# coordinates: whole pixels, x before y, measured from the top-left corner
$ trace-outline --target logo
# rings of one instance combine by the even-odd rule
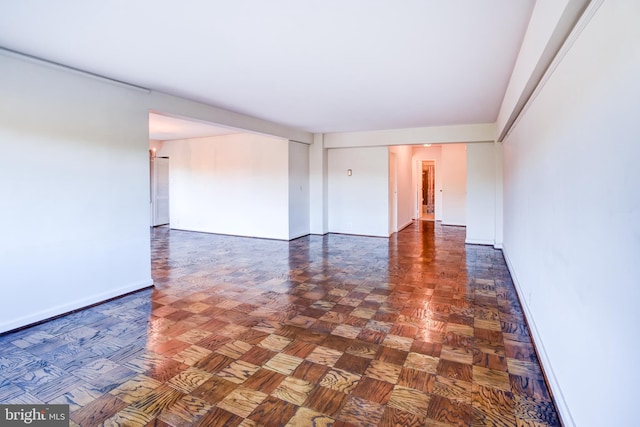
[[[48,427],[68,427],[69,415],[69,405],[0,405],[0,426],[25,426]]]

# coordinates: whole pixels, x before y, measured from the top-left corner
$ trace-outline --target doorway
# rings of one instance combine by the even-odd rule
[[[435,216],[435,161],[422,161],[421,174],[420,208],[420,219],[422,220],[435,221]]]

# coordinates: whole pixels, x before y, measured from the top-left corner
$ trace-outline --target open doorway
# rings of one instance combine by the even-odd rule
[[[421,173],[420,210],[420,219],[424,220],[435,221],[435,216],[435,161],[422,161]]]
[[[151,213],[151,226],[168,225],[170,221],[169,212],[169,157],[156,157],[156,148],[150,150],[150,191]]]
[[[169,187],[173,185],[173,177],[170,183],[170,169],[174,172],[174,167],[170,165],[171,146],[175,142],[184,144],[193,139],[230,135],[239,133],[238,129],[233,129],[210,123],[199,121],[185,117],[179,117],[158,112],[149,111],[149,153],[150,161],[149,165],[150,179],[150,226],[172,225],[173,220],[170,216],[170,211],[175,211],[175,202],[170,200],[170,194],[175,195],[174,189]],[[184,199],[184,192],[178,191],[178,195]],[[180,224],[180,218],[177,218],[176,224]],[[177,169],[179,175],[181,164]]]

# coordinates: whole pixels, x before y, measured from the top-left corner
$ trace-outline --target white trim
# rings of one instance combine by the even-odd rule
[[[465,244],[469,244],[486,245],[494,246],[495,245],[495,241],[494,240],[480,239],[466,239],[465,242]]]
[[[515,289],[517,293],[530,331],[533,343],[540,359],[539,361],[543,369],[553,396],[554,401],[558,410],[561,423],[566,426],[574,426],[576,425],[571,414],[559,383],[556,377],[550,360],[545,349],[542,338],[536,326],[534,318],[525,298],[525,295],[515,273],[515,271],[509,258],[507,249],[503,243],[503,255],[508,269],[514,284]]]
[[[451,226],[466,227],[466,224],[460,223],[449,223],[442,221],[440,221],[442,226]]]
[[[434,167],[434,190],[436,194],[434,194],[434,206],[433,221],[437,221],[436,211],[441,214],[443,202],[437,203],[438,192],[437,189],[442,186],[442,180],[438,178],[438,171],[441,166],[438,166],[438,163],[434,156],[418,155],[413,155],[417,157],[412,168],[412,178],[415,182],[414,194],[415,214],[416,215],[415,220],[421,220],[422,214],[421,194],[423,190],[422,185],[422,172],[423,162],[432,162]]]
[[[94,79],[105,83],[109,83],[117,86],[148,94],[152,91],[147,88],[111,78],[98,74],[90,72],[32,55],[27,54],[0,46],[0,53],[14,58],[59,70],[63,70],[73,74]]]
[[[401,231],[411,225],[414,221],[414,219],[411,219],[403,225],[399,227],[398,228],[398,232]]]
[[[288,240],[290,241],[293,240],[306,236],[311,234],[313,233],[306,232],[302,232],[300,233],[299,233],[291,235],[290,236]]]
[[[0,324],[0,333],[9,331],[39,322],[77,310],[82,309],[101,302],[149,287],[153,285],[153,280],[149,279],[113,290],[64,304],[35,313],[30,314],[11,321]]]

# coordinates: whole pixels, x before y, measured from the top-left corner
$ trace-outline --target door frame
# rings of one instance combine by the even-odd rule
[[[422,162],[426,161],[433,162],[434,168],[434,182],[435,186],[434,191],[434,221],[438,221],[438,214],[441,207],[438,203],[438,194],[441,184],[438,173],[438,163],[436,159],[432,158],[426,158],[424,159],[420,158],[415,160],[413,167],[416,186],[414,194],[414,212],[416,220],[420,220],[422,207],[421,201],[422,199]]]
[[[389,235],[398,232],[398,178],[397,161],[396,153],[389,152]]]
[[[151,206],[151,226],[153,227],[161,225],[166,225],[170,224],[170,209],[169,205],[170,195],[170,161],[169,157],[154,157],[150,159],[150,167],[151,171],[150,178]],[[158,174],[159,163],[163,163],[166,168],[166,197],[159,197],[158,194],[159,193],[158,188],[159,183]],[[158,199],[166,200],[166,207],[168,211],[165,218],[159,218],[158,211]]]

